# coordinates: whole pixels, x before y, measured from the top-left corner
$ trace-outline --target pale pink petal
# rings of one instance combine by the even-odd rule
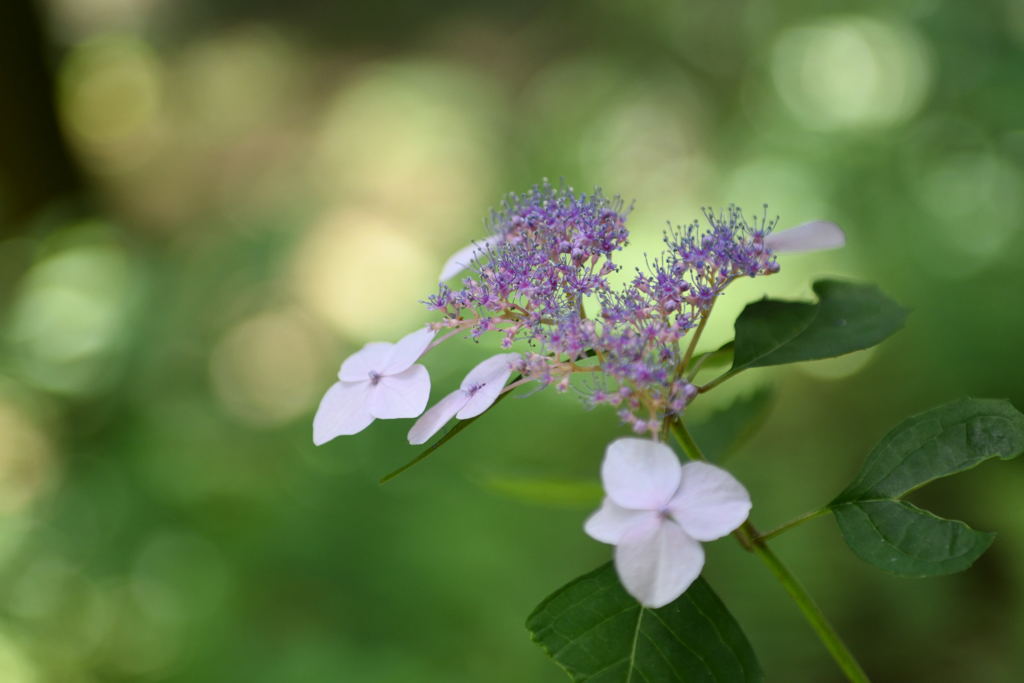
[[[354,434],[366,428],[374,419],[367,409],[368,390],[371,384],[367,382],[337,382],[328,389],[321,401],[313,421],[313,441],[315,445],[320,445],[338,436]]]
[[[511,372],[511,368],[519,359],[519,353],[503,353],[488,358],[474,366],[461,382],[461,388],[468,390],[473,386],[489,382],[496,378],[507,377]]]
[[[796,252],[835,249],[845,245],[845,236],[843,232],[836,224],[825,221],[812,221],[781,231],[771,233],[764,238],[765,247],[777,252]]]
[[[609,499],[605,497],[600,508],[586,520],[584,527],[585,532],[594,539],[604,543],[613,544],[619,543],[626,534],[639,525],[645,527],[658,520],[658,513],[650,510],[630,510],[619,506]]]
[[[370,386],[368,405],[370,414],[377,418],[387,419],[416,417],[424,411],[429,397],[430,385],[429,374],[424,366],[417,364],[398,374],[381,376],[375,385]]]
[[[670,502],[668,508],[672,516],[688,534],[699,541],[708,541],[720,538],[732,532],[746,520],[752,505],[750,497],[743,485],[724,469],[704,462],[691,462],[682,466],[682,475],[678,490]]]
[[[447,423],[469,399],[468,395],[462,389],[457,389],[426,411],[417,421],[409,431],[408,438],[410,444],[417,445],[425,443]]]
[[[486,252],[488,248],[495,245],[500,242],[501,237],[496,235],[473,243],[457,251],[446,261],[439,276],[439,282],[444,282],[456,276],[468,267],[477,256]]]
[[[405,336],[394,345],[392,352],[381,374],[392,375],[404,372],[420,358],[436,335],[436,331],[427,327],[423,327]]]
[[[458,419],[469,419],[482,413],[490,407],[497,399],[501,392],[512,371],[512,365],[519,360],[519,355],[514,353],[496,355],[480,363],[471,370],[461,384],[461,388],[468,393],[469,399],[465,405],[457,414]]]
[[[617,572],[624,588],[645,607],[658,608],[671,603],[683,593],[700,574],[704,563],[704,553],[701,545],[670,519],[656,523],[638,526],[625,535],[615,549],[614,559]]]
[[[617,505],[630,509],[658,510],[668,503],[677,489],[680,478],[681,466],[676,455],[667,445],[646,439],[632,438],[620,438],[608,446],[602,466],[601,475],[606,493]]]
[[[371,373],[380,373],[390,360],[395,345],[387,342],[372,342],[364,345],[361,349],[345,359],[341,366],[338,376],[342,381],[351,382],[368,380]]]

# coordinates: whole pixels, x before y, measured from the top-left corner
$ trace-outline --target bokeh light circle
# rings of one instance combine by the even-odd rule
[[[163,70],[153,49],[139,38],[129,35],[109,34],[92,38],[74,47],[59,68],[59,101],[61,118],[70,137],[91,160],[96,170],[107,172],[122,172],[133,169],[151,158],[164,138],[166,127],[162,112]]]
[[[849,16],[830,18],[820,22],[797,26],[783,32],[774,45],[772,57],[772,75],[779,95],[792,114],[807,127],[821,130],[868,128],[892,125],[908,119],[918,111],[927,95],[932,75],[929,50],[922,37],[910,27],[866,17]]]
[[[406,234],[398,220],[382,212],[354,209],[329,213],[315,227],[296,253],[294,264],[294,284],[302,301],[327,322],[358,339],[389,339],[411,329],[422,310],[416,303],[433,291],[443,259],[433,256],[420,242]]]
[[[282,310],[264,312],[243,321],[231,328],[215,346],[210,357],[210,373],[215,393],[227,410],[244,421],[255,426],[276,426],[298,417],[312,407],[324,364],[322,347],[315,331],[304,316],[295,311]]]

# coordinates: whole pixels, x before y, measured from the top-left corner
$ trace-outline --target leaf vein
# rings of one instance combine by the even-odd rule
[[[685,642],[669,625],[657,612],[652,612],[657,619],[679,644],[694,654],[714,680],[718,678],[705,659],[690,645]]]

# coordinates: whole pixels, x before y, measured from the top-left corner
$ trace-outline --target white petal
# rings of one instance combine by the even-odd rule
[[[408,433],[409,443],[414,445],[423,444],[445,425],[465,404],[469,399],[468,395],[461,389],[457,389],[426,411],[413,426]]]
[[[681,466],[676,455],[667,445],[646,439],[632,438],[620,438],[608,446],[601,470],[602,479],[607,496],[623,508],[657,510],[667,504],[677,490],[680,478]]]
[[[417,361],[423,354],[437,333],[428,327],[423,327],[405,336],[394,345],[391,355],[381,373],[387,375],[394,375],[405,371]]]
[[[415,417],[421,414],[426,406],[429,397],[430,385],[429,375],[425,367],[417,364],[398,374],[379,377],[378,382],[370,387],[368,405],[370,414],[377,418],[387,419]]]
[[[740,482],[722,468],[703,462],[690,462],[683,466],[679,488],[668,507],[673,517],[688,534],[699,541],[708,541],[720,538],[732,532],[745,521],[751,508],[751,500],[747,491]]]
[[[616,546],[614,558],[616,570],[625,589],[644,606],[658,608],[670,603],[680,596],[700,574],[704,563],[704,553],[700,544],[689,536],[674,522],[666,520],[649,527],[631,532]]]
[[[652,521],[657,521],[659,513],[649,510],[630,510],[619,506],[609,499],[605,497],[600,508],[588,518],[584,525],[585,532],[594,539],[604,543],[613,544],[619,543],[625,535],[638,526],[649,525]]]
[[[344,360],[338,374],[339,379],[347,382],[364,381],[369,379],[371,372],[380,373],[387,364],[392,355],[392,351],[395,345],[387,342],[372,342],[365,345],[361,349]]]
[[[355,434],[367,427],[374,419],[367,410],[368,389],[371,385],[367,382],[337,382],[328,389],[321,401],[313,421],[313,441],[315,445],[320,445],[338,436]]]
[[[469,390],[472,386],[490,382],[495,378],[508,377],[511,373],[511,368],[519,359],[519,353],[504,353],[490,357],[479,363],[465,376],[460,385],[462,389]]]
[[[777,252],[796,252],[835,249],[845,245],[845,236],[843,232],[836,224],[825,221],[812,221],[781,231],[771,233],[764,238],[765,247]]]
[[[477,416],[486,410],[494,403],[512,372],[512,364],[518,361],[519,355],[514,353],[496,355],[480,363],[471,370],[461,384],[461,388],[470,394],[469,400],[456,416],[460,419],[467,419]]]
[[[445,263],[439,276],[439,282],[444,282],[456,276],[469,266],[477,255],[485,253],[488,248],[497,244],[501,240],[500,236],[496,235],[470,244],[454,253]]]

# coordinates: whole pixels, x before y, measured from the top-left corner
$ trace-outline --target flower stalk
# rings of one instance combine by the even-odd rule
[[[769,569],[793,600],[814,632],[851,683],[869,683],[870,680],[852,653],[809,593],[769,547],[765,539],[828,511],[820,510],[796,520],[765,535],[759,534],[749,519],[732,534],[745,549],[755,554]],[[706,460],[705,456],[680,419],[672,422],[672,431],[684,452],[692,460]]]
[[[804,523],[830,513],[830,508],[825,507],[804,514],[768,532],[763,533],[756,537],[756,541],[765,541],[775,537]]]
[[[808,592],[768,546],[764,539],[756,536],[756,532],[749,523],[740,529],[748,535],[755,555],[759,557],[783,586],[832,657],[851,683],[869,683],[869,678],[854,656]]]

